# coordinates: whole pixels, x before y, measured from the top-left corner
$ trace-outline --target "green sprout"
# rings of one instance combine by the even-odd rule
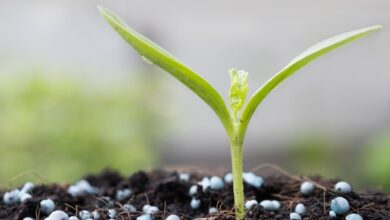
[[[161,48],[156,44],[128,26],[118,17],[113,12],[103,7],[97,6],[101,13],[114,30],[148,62],[158,66],[169,73],[200,97],[205,103],[211,107],[222,123],[230,140],[231,148],[231,153],[235,210],[236,219],[239,220],[245,217],[244,203],[242,150],[245,136],[248,125],[252,116],[259,105],[268,94],[278,85],[298,70],[317,58],[337,48],[364,37],[371,33],[381,29],[380,25],[372,26],[340,34],[319,43],[311,47],[294,59],[280,71],[255,92],[245,105],[247,90],[247,83],[248,73],[242,70],[230,69],[231,82],[232,81],[229,94],[229,100],[231,111],[228,110],[224,100],[212,85],[203,78],[172,55]]]

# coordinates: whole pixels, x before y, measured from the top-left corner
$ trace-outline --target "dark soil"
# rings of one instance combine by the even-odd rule
[[[30,217],[43,220],[45,216],[39,215],[39,202],[43,199],[51,198],[56,202],[56,209],[66,211],[70,215],[77,215],[78,211],[86,209],[90,211],[98,210],[102,216],[100,219],[107,219],[107,209],[115,208],[118,214],[116,219],[134,219],[141,214],[143,205],[148,204],[158,206],[161,211],[153,215],[153,219],[164,219],[170,214],[177,214],[183,219],[207,218],[214,219],[234,219],[232,186],[227,184],[223,190],[202,192],[198,186],[198,197],[201,201],[201,207],[196,210],[190,208],[191,198],[188,194],[189,188],[201,180],[203,176],[193,172],[189,181],[180,181],[177,172],[166,171],[138,172],[131,176],[126,178],[113,171],[105,171],[98,175],[91,175],[84,178],[94,186],[100,189],[99,195],[74,198],[67,193],[68,185],[60,185],[56,184],[35,186],[32,191],[33,198],[24,203],[13,205],[5,205],[2,198],[6,190],[0,191],[0,219],[21,220],[25,217]],[[338,195],[331,190],[336,181],[324,180],[317,176],[310,179],[319,184],[312,195],[305,197],[299,194],[300,178],[295,178],[271,175],[272,176],[264,176],[264,185],[258,190],[245,184],[245,198],[259,200],[272,199],[279,200],[282,204],[282,208],[274,212],[257,208],[250,210],[247,214],[247,219],[289,219],[289,215],[297,203],[303,203],[306,207],[307,212],[303,215],[302,219],[324,220],[329,218],[330,200]],[[350,202],[351,212],[359,213],[364,219],[375,220],[390,219],[390,197],[380,192],[371,191],[359,193],[353,192],[343,196]],[[129,187],[136,193],[122,203],[115,201],[115,191]],[[121,211],[121,206],[127,203],[134,205],[139,212],[131,213]],[[207,213],[211,206],[218,208],[218,214],[212,216]],[[335,219],[346,219],[344,215]]]

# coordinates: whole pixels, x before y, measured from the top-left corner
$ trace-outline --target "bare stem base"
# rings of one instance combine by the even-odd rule
[[[231,147],[232,170],[233,180],[233,188],[234,198],[235,208],[236,220],[241,220],[245,218],[244,199],[243,177],[242,176],[243,171],[242,154],[242,145],[236,144],[232,144]]]

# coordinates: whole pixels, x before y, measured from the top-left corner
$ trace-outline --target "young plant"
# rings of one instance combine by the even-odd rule
[[[313,46],[295,58],[286,66],[255,92],[245,105],[247,90],[247,83],[248,73],[242,70],[230,69],[231,84],[229,94],[230,112],[223,99],[213,86],[203,78],[176,58],[145,37],[128,26],[118,17],[113,12],[103,7],[97,6],[101,13],[107,21],[120,36],[141,55],[143,59],[153,64],[158,66],[169,73],[200,97],[205,103],[211,107],[222,123],[230,140],[231,148],[231,153],[235,210],[237,220],[245,218],[244,202],[242,156],[243,145],[246,132],[248,125],[253,114],[259,105],[268,94],[278,85],[287,78],[307,64],[319,57],[339,47],[366,36],[371,33],[380,29],[379,25],[364,28],[344,33],[328,39]]]

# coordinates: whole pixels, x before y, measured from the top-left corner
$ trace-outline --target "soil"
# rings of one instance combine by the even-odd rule
[[[193,219],[202,218],[228,220],[234,218],[232,185],[228,184],[221,190],[209,190],[203,193],[199,186],[197,196],[201,201],[201,208],[194,210],[190,208],[191,198],[188,193],[190,187],[202,179],[203,175],[196,173],[191,173],[190,181],[181,181],[177,172],[157,170],[148,173],[140,171],[126,178],[113,171],[107,170],[97,175],[89,175],[83,178],[92,185],[99,188],[99,194],[92,196],[72,197],[67,192],[68,185],[62,185],[56,184],[35,186],[32,191],[33,198],[24,203],[6,206],[1,198],[0,204],[0,219],[21,220],[25,217],[31,217],[35,219],[45,219],[39,211],[39,202],[43,199],[51,198],[55,201],[56,209],[63,210],[70,215],[77,215],[80,210],[99,211],[102,219],[109,219],[107,215],[108,209],[115,208],[118,214],[115,219],[133,219],[142,214],[141,212],[127,212],[121,211],[121,205],[128,203],[136,207],[138,211],[146,204],[158,206],[160,211],[153,215],[153,219],[164,219],[170,214],[177,214],[183,219]],[[289,215],[297,203],[303,203],[306,207],[306,213],[302,215],[302,219],[324,220],[329,219],[330,200],[338,195],[331,190],[337,180],[325,180],[319,177],[311,177],[310,180],[314,181],[316,186],[314,193],[309,196],[300,196],[299,187],[304,177],[292,177],[284,175],[278,175],[272,174],[264,177],[264,184],[259,190],[245,184],[245,198],[261,201],[267,199],[280,201],[282,205],[281,209],[277,211],[266,211],[260,207],[252,209],[247,212],[247,219],[289,219]],[[373,190],[359,193],[353,192],[342,196],[349,201],[351,208],[350,212],[359,213],[364,219],[375,220],[390,219],[390,200],[388,195]],[[134,190],[134,195],[122,202],[115,201],[116,190],[127,188]],[[208,215],[209,207],[218,207],[218,213],[214,215]],[[8,190],[0,190],[0,199],[4,193]],[[346,219],[344,215],[334,219]]]

